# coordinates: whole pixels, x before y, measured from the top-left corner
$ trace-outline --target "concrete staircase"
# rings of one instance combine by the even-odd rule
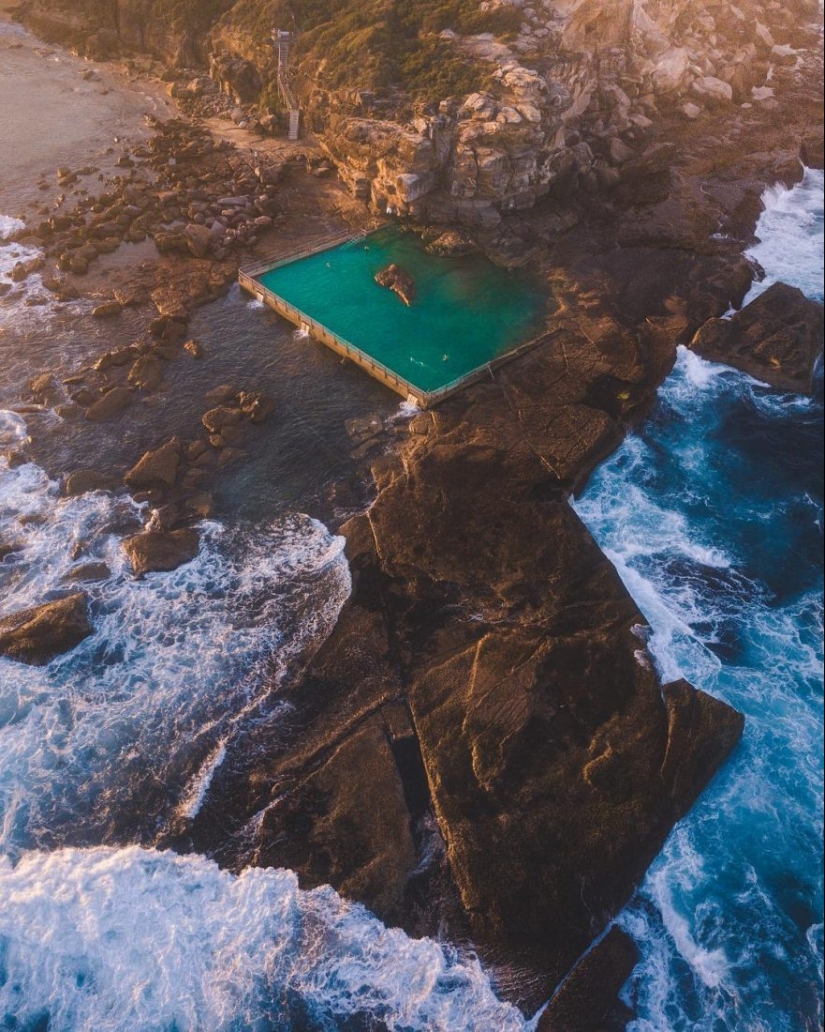
[[[289,83],[285,71],[280,71],[278,75],[279,90],[285,105],[289,113],[289,119],[288,140],[293,141],[298,140],[300,127],[300,111],[297,101]]]

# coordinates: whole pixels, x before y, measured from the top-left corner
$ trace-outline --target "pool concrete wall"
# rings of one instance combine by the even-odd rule
[[[445,400],[464,388],[485,378],[492,378],[494,370],[554,338],[558,331],[549,331],[519,345],[435,391],[424,391],[382,363],[313,318],[261,283],[259,277],[276,268],[337,247],[344,243],[365,238],[366,234],[339,234],[316,242],[288,255],[263,260],[239,270],[239,283],[242,288],[298,328],[304,330],[316,340],[363,369],[374,378],[419,408],[427,409]]]

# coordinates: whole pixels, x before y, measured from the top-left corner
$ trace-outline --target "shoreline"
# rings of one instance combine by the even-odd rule
[[[298,686],[314,728],[264,773],[274,782],[283,770],[304,771],[307,787],[336,781],[335,764],[345,744],[363,758],[363,784],[348,785],[333,801],[323,821],[334,830],[323,848],[341,848],[343,828],[367,791],[381,787],[402,839],[410,819],[408,799],[422,772],[451,858],[439,875],[448,882],[459,872],[451,904],[471,916],[465,928],[494,963],[516,957],[544,974],[527,996],[543,1000],[587,944],[589,920],[565,894],[531,887],[536,862],[502,907],[501,883],[518,872],[486,869],[495,855],[540,841],[580,840],[567,867],[544,855],[539,863],[567,886],[574,872],[594,888],[583,909],[614,913],[654,855],[667,833],[723,760],[736,735],[736,719],[703,695],[677,685],[662,704],[656,685],[629,661],[640,645],[631,628],[644,620],[585,529],[568,510],[567,493],[581,490],[590,472],[618,446],[632,421],[644,416],[682,343],[750,286],[749,270],[730,244],[694,253],[685,241],[701,239],[708,213],[688,211],[698,192],[691,182],[681,184],[682,226],[619,215],[608,226],[580,223],[549,252],[545,267],[563,304],[555,316],[563,332],[560,347],[519,361],[489,385],[471,388],[436,412],[414,417],[407,436],[370,465],[377,493],[368,511],[344,526],[355,587],[331,637],[322,647]],[[648,821],[647,841],[629,858],[631,877],[586,868],[612,844],[588,842],[584,824],[601,822],[621,836],[610,814],[583,800],[557,823],[521,828],[484,827],[480,843],[463,814],[508,803],[528,826],[533,809],[581,778],[603,792],[603,777],[632,781],[637,818]],[[547,641],[557,642],[568,686],[558,707],[575,709],[576,680],[616,669],[624,708],[638,708],[627,727],[600,684],[590,682],[585,693],[596,714],[574,714],[566,734],[587,739],[571,766],[559,768],[557,751],[526,772],[519,769],[538,723],[549,727],[558,715],[532,709],[531,697],[547,678]],[[388,874],[376,912],[404,924],[404,873],[384,851],[378,828],[363,826],[362,845],[383,858]],[[272,866],[285,857],[278,837],[302,806],[278,797],[271,800],[256,859]],[[312,847],[295,844],[286,848],[286,861],[311,885],[320,877]],[[743,236],[754,231],[752,199],[766,183],[750,181],[731,217]],[[645,782],[669,755],[671,790],[652,800]],[[633,742],[645,728],[652,736],[643,749],[624,750],[600,729],[614,719],[618,738]],[[506,714],[489,709],[485,677],[506,691]],[[618,312],[613,300],[631,290],[641,271],[654,280]],[[548,946],[544,924],[549,913],[567,912],[567,924]],[[357,869],[338,873],[354,897],[370,897]],[[793,175],[791,148],[770,162],[776,178]],[[754,160],[740,140],[740,180],[753,176]],[[194,838],[214,845],[215,829],[194,826]],[[376,730],[389,734],[390,754],[375,750]],[[486,800],[474,797],[469,778],[483,782]],[[643,777],[634,767],[647,749],[649,764]],[[470,762],[465,783],[449,783]],[[452,729],[456,741],[445,741],[442,722]],[[551,539],[554,553],[531,543]],[[700,155],[692,178],[706,174]],[[453,614],[472,611],[473,625]],[[489,498],[489,484],[497,483],[499,498]],[[249,789],[249,800],[260,803],[260,791]],[[91,291],[112,286],[92,279]],[[526,891],[528,912],[516,897]],[[301,232],[298,211],[290,227]],[[547,397],[561,399],[547,411]],[[308,181],[312,198],[319,180]]]

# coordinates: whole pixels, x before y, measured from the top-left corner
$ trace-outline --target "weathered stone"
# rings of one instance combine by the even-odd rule
[[[129,383],[142,390],[151,391],[156,389],[163,380],[163,366],[160,360],[154,355],[150,354],[138,358],[131,367],[128,376]]]
[[[78,593],[62,599],[16,612],[0,619],[0,654],[17,661],[34,665],[45,665],[57,656],[74,648],[94,630],[89,618],[86,594]]]
[[[64,579],[65,581],[74,582],[91,582],[105,580],[111,575],[111,571],[105,562],[90,562],[71,569]]]
[[[92,421],[107,421],[118,415],[133,402],[133,394],[129,389],[121,386],[116,386],[109,390],[97,401],[86,410],[85,418]]]
[[[122,311],[122,305],[117,301],[108,301],[99,305],[92,310],[92,316],[98,318],[108,318],[120,315]]]
[[[139,353],[138,347],[133,344],[106,353],[96,360],[94,367],[95,370],[102,371],[108,368],[122,366],[134,361],[138,357]]]
[[[394,263],[379,271],[375,276],[376,283],[391,290],[409,307],[413,302],[416,294],[415,283],[412,276],[405,270]]]
[[[201,420],[203,425],[210,434],[220,433],[224,427],[239,424],[243,417],[243,413],[240,408],[231,407],[224,405],[220,405],[204,413]]]
[[[388,921],[400,912],[408,873],[414,865],[416,853],[410,831],[410,816],[405,802],[403,787],[380,715],[374,715],[341,741],[317,765],[310,763],[297,790],[277,798],[267,807],[260,830],[256,863],[267,866],[286,866],[297,871],[307,888],[332,882],[351,899],[370,899],[373,910]]]
[[[210,248],[212,238],[210,229],[206,226],[193,223],[187,226],[184,232],[187,246],[191,254],[197,258],[204,258],[207,254]]]
[[[130,487],[138,489],[171,488],[174,484],[177,476],[181,452],[180,438],[174,437],[156,450],[147,451],[133,468],[125,476],[125,481]]]
[[[275,401],[265,394],[260,392],[239,392],[238,397],[238,404],[242,412],[255,424],[260,424],[266,421],[275,411]]]
[[[149,531],[130,537],[123,542],[123,547],[130,560],[135,577],[140,578],[150,572],[168,572],[192,560],[197,554],[199,546],[199,536],[196,530],[188,527],[167,532],[157,531]]]
[[[690,347],[706,358],[733,366],[777,388],[808,393],[812,390],[814,369],[822,350],[823,314],[822,305],[808,299],[799,289],[777,282],[731,318],[710,320],[701,327],[691,342]]]
[[[65,478],[62,485],[62,493],[70,497],[79,496],[94,491],[105,491],[112,490],[116,483],[113,477],[91,469],[81,469],[69,473]]]

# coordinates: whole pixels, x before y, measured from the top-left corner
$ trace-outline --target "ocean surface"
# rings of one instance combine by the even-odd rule
[[[133,340],[141,325],[127,311],[118,327],[92,325],[89,301],[56,305],[35,274],[0,299],[0,450],[23,453],[23,464],[0,462],[0,616],[49,597],[83,563],[105,561],[110,576],[88,587],[96,632],[72,652],[39,669],[0,659],[0,1027],[25,1032],[269,1032],[277,1030],[527,1032],[535,1026],[494,994],[490,977],[473,956],[433,940],[413,940],[327,889],[303,892],[288,870],[224,871],[207,856],[175,854],[158,846],[187,832],[219,786],[289,726],[294,675],[328,634],[351,588],[341,539],[308,512],[339,520],[363,503],[346,420],[374,418],[390,427],[403,413],[387,390],[285,328],[268,310],[235,291],[199,312],[190,329],[206,351],[203,363],[169,362],[164,387],[113,425],[61,422],[52,410],[27,407],[27,380],[46,370],[64,378],[105,351]],[[682,674],[748,714],[746,740],[703,800],[677,830],[621,921],[638,939],[645,956],[626,991],[640,1012],[633,1032],[817,1029],[822,1015],[821,758],[821,404],[779,394],[683,353],[652,418],[597,475],[577,506],[621,572],[653,627],[651,647],[666,677]],[[175,433],[194,436],[207,390],[223,382],[270,392],[277,406],[246,463],[221,477],[197,559],[176,571],[135,582],[126,569],[118,541],[146,516],[129,498],[96,492],[72,499],[60,495],[58,473],[85,466],[121,474],[149,447]],[[86,65],[0,26],[0,127],[17,145],[0,153],[0,268],[32,255],[4,240],[33,196],[52,198],[36,181],[58,164],[104,164],[114,133],[157,101],[141,94],[114,102],[107,85],[82,78]],[[800,189],[772,192],[755,254],[767,271],[810,288],[822,259],[822,176],[810,174]],[[54,136],[41,131],[54,114]]]
[[[684,348],[651,416],[597,472],[575,507],[615,566],[651,625],[650,650],[664,679],[683,677],[746,715],[744,739],[713,784],[673,833],[620,922],[638,942],[644,956],[625,992],[639,1013],[629,1032],[814,1032],[823,1021],[823,648],[823,410],[821,374],[815,399],[777,392],[730,368],[708,363]],[[767,273],[751,297],[781,278],[822,301],[823,229],[823,174],[809,171],[798,187],[770,189],[757,231],[761,242],[750,251]]]

